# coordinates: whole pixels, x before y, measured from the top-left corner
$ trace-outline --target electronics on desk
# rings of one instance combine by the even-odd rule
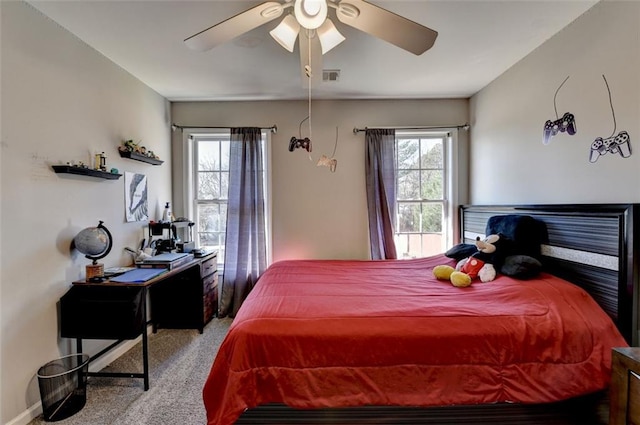
[[[192,229],[195,223],[184,217],[180,217],[173,221],[150,222],[149,227],[150,247],[158,253],[170,253],[176,250],[181,253],[188,253],[196,247],[192,237]],[[160,239],[152,240],[154,236],[163,236]]]
[[[194,257],[190,254],[186,253],[176,253],[166,252],[146,259],[140,262],[136,263],[136,266],[140,268],[165,268],[170,270],[192,261]]]
[[[215,252],[214,250],[209,250],[201,248],[196,248],[198,249],[194,249],[190,252],[194,255],[195,258],[201,258],[211,254]]]
[[[177,252],[186,253],[191,253],[195,248],[195,242],[191,241],[192,242],[177,242],[176,244]]]
[[[169,238],[171,239],[160,239],[155,241],[155,246],[156,252],[167,253],[169,253],[176,249],[176,243],[174,238]]]

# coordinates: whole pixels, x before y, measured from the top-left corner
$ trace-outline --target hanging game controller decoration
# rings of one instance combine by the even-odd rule
[[[543,138],[543,144],[548,144],[551,138],[556,135],[560,132],[566,132],[570,135],[576,134],[576,126],[575,122],[574,115],[568,112],[566,112],[563,117],[556,120],[555,121],[547,120],[544,127]]]
[[[594,140],[590,147],[589,162],[594,163],[603,155],[608,153],[620,155],[623,159],[631,156],[632,151],[630,143],[630,136],[627,131],[620,131],[615,137],[616,127],[616,122],[615,113],[611,96],[611,91],[605,76],[602,75],[608,92],[614,126],[613,131],[608,138],[598,137]],[[576,134],[576,125],[574,115],[567,111],[562,117],[555,120],[547,120],[544,126],[543,135],[543,144],[548,145],[551,138],[561,132],[565,132],[570,135]],[[554,96],[554,106],[557,117],[556,97],[560,89],[568,79],[568,76],[558,88]]]
[[[329,168],[331,172],[335,172],[336,171],[337,163],[337,159],[333,158],[329,158],[325,155],[322,155],[318,161],[316,166],[324,166]]]
[[[292,152],[296,149],[299,148],[303,148],[308,151],[306,152],[311,152],[312,150],[312,146],[311,141],[309,138],[299,139],[294,136],[290,140],[289,147],[289,151]]]
[[[621,131],[618,135],[604,139],[600,137],[596,138],[593,144],[592,142],[589,160],[592,163],[596,162],[599,157],[607,153],[618,154],[623,158],[627,158],[631,156],[630,137],[626,131]]]
[[[574,114],[567,112],[559,119],[558,115],[556,102],[556,98],[559,91],[569,78],[568,75],[555,92],[553,100],[554,108],[556,115],[556,121],[547,120],[544,126],[543,133],[543,144],[546,145],[550,142],[551,138],[561,132],[565,132],[571,135],[576,134],[576,126]]]
[[[599,157],[607,153],[618,154],[623,158],[627,158],[631,156],[630,135],[625,131],[621,131],[615,136],[613,136],[616,130],[616,124],[615,113],[611,96],[611,91],[605,76],[602,75],[608,92],[614,126],[611,136],[607,138],[597,137],[591,145],[589,160],[591,163],[595,163]]]

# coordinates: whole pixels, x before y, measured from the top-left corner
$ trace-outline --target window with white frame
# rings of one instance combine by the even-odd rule
[[[189,197],[193,201],[190,207],[194,223],[194,239],[197,247],[217,251],[219,268],[223,268],[225,255],[225,240],[228,198],[229,171],[230,137],[229,130],[220,132],[190,133],[188,139],[190,146],[188,155],[191,159],[190,183],[188,187]],[[262,136],[263,152],[263,171],[268,174],[267,132],[263,132]],[[269,199],[268,184],[268,175],[263,179],[265,183],[265,199]],[[269,205],[265,205],[268,235],[269,233]]]
[[[448,132],[416,132],[396,131],[396,200],[397,216],[395,234],[395,241],[398,258],[414,258],[431,256],[443,252],[450,240],[451,222],[453,214],[448,210],[450,189],[453,176],[447,165],[451,147],[451,139]]]

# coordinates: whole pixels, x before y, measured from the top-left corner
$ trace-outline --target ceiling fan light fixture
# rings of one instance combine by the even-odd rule
[[[295,46],[295,42],[298,36],[300,28],[299,24],[293,16],[288,14],[277,27],[270,31],[270,35],[284,48],[290,52],[293,52]]]
[[[294,13],[297,20],[302,27],[309,29],[315,29],[320,27],[324,22],[327,16],[328,6],[326,0],[295,0],[294,7]]]
[[[324,23],[318,28],[317,32],[321,45],[323,55],[345,40],[345,38],[337,29],[333,23],[330,19],[326,19]]]

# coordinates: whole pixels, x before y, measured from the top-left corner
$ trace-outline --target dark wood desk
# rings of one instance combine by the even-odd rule
[[[160,327],[186,329],[198,329],[202,334],[204,326],[217,314],[218,295],[217,282],[217,252],[200,258],[196,258],[186,263],[143,282],[117,282],[110,280],[99,283],[84,281],[74,281],[72,287],[61,299],[60,305],[61,315],[61,337],[76,338],[77,352],[82,353],[82,339],[103,339],[116,341],[95,355],[91,357],[90,362],[99,358],[121,343],[142,336],[143,373],[127,372],[89,372],[88,376],[127,378],[143,378],[145,392],[149,387],[149,371],[147,325],[151,323],[154,333]],[[148,312],[147,297],[150,301],[150,321],[147,321]]]

